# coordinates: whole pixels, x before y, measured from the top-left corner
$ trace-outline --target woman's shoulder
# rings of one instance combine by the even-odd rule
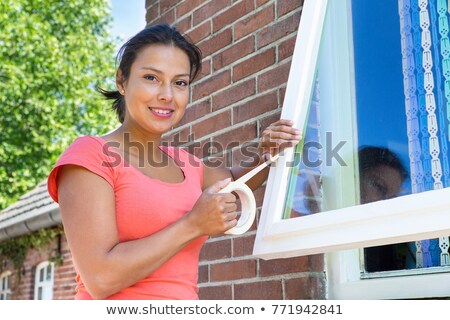
[[[63,153],[55,164],[48,177],[48,190],[53,199],[57,202],[58,201],[57,192],[57,185],[58,175],[61,168],[66,165],[74,165],[83,168],[104,178],[109,183],[113,186],[115,177],[114,170],[115,164],[120,163],[120,158],[116,156],[116,157],[107,150],[107,142],[98,137],[90,136],[82,136],[75,139]]]
[[[96,136],[81,136],[76,138],[62,154],[59,160],[75,157],[76,158],[81,157],[85,159],[91,158],[102,159],[110,158],[112,156],[112,149],[109,143],[100,137]]]
[[[71,144],[68,149],[78,148],[87,149],[95,149],[102,148],[107,142],[100,137],[96,136],[93,136],[87,135],[85,136],[81,136],[76,138]]]

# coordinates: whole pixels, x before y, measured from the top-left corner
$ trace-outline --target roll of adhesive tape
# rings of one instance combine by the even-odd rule
[[[232,228],[225,232],[226,234],[237,235],[245,233],[252,225],[255,218],[256,212],[256,202],[252,190],[244,183],[234,182],[230,182],[225,188],[220,191],[220,193],[228,193],[235,192],[238,196],[241,202],[241,213],[240,217],[236,226]]]

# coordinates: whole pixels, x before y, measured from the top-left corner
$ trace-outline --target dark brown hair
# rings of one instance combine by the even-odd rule
[[[165,24],[148,26],[131,38],[121,47],[118,53],[117,58],[122,76],[126,82],[130,74],[131,67],[140,51],[150,45],[160,44],[167,45],[172,45],[184,51],[188,57],[190,62],[190,80],[193,81],[200,71],[202,57],[200,49],[190,41],[187,37],[180,34],[175,28]],[[99,88],[96,89],[107,99],[113,100],[112,108],[117,114],[119,121],[123,123],[125,115],[125,104],[124,97],[116,90],[110,91]]]

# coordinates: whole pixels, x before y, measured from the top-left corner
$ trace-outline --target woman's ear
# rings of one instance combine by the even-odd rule
[[[122,70],[119,68],[116,73],[116,85],[117,87],[119,92],[123,95],[125,92],[125,81],[123,77]]]

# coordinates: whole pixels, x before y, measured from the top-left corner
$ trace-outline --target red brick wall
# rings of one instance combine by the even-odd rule
[[[231,152],[234,165],[242,158],[237,151],[236,145],[251,140],[256,140],[263,128],[280,117],[281,110],[298,26],[302,10],[303,0],[187,0],[183,1],[167,0],[147,0],[147,24],[164,22],[174,25],[182,32],[188,35],[202,50],[204,57],[201,76],[192,86],[190,105],[182,122],[166,138],[189,148],[196,156],[204,157],[205,153],[188,139],[195,140],[201,146],[219,142],[223,149],[231,142],[237,142],[227,150]],[[325,299],[325,282],[323,255],[266,261],[254,258],[252,252],[257,223],[243,236],[223,236],[209,239],[201,253],[199,275],[200,299]],[[264,191],[263,186],[254,193],[260,210]]]
[[[11,262],[7,262],[3,271],[12,270],[12,279],[11,283],[12,289],[12,299],[19,300],[34,300],[35,269],[42,262],[49,260],[49,254],[60,245],[63,264],[55,264],[54,282],[53,299],[58,300],[68,300],[73,299],[75,292],[75,273],[71,257],[65,236],[63,234],[60,240],[56,239],[45,248],[40,250],[36,249],[31,249],[27,254],[21,270],[15,270]]]

